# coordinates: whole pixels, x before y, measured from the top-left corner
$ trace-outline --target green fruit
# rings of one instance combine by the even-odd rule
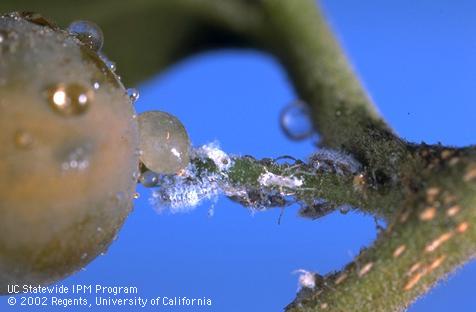
[[[107,249],[131,210],[138,169],[138,129],[133,108],[124,88],[117,78],[89,46],[36,15],[11,14],[0,17],[0,262],[0,293],[6,293],[8,284],[47,284],[55,282],[77,271]]]

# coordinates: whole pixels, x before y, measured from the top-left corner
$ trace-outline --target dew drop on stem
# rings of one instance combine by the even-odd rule
[[[310,119],[310,113],[308,108],[304,102],[300,101],[295,101],[284,108],[281,113],[280,118],[280,124],[283,131],[288,138],[292,140],[303,140],[311,136],[313,131],[312,123]]]

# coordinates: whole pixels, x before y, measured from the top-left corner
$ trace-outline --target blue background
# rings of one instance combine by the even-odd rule
[[[99,257],[83,270],[59,284],[93,284],[138,286],[142,297],[168,296],[209,297],[214,301],[212,308],[182,307],[144,309],[155,311],[279,311],[294,298],[297,287],[297,277],[292,271],[302,268],[323,274],[340,268],[352,259],[362,246],[367,246],[377,237],[373,218],[353,213],[342,215],[335,213],[315,222],[296,217],[295,207],[286,210],[280,225],[278,225],[278,210],[254,214],[222,197],[215,206],[215,216],[207,217],[207,211],[212,203],[206,203],[190,213],[181,215],[158,215],[148,203],[150,191],[139,186],[141,196],[120,234],[105,256]],[[463,146],[476,142],[476,1],[402,1],[327,1],[322,2],[332,25],[361,78],[383,115],[399,134],[411,141]],[[312,141],[290,142],[280,131],[278,120],[280,110],[296,96],[281,67],[270,56],[248,51],[224,51],[199,55],[176,66],[166,73],[140,85],[141,97],[137,104],[138,112],[159,109],[175,114],[185,124],[195,146],[217,139],[228,153],[251,154],[257,157],[271,157],[288,154],[305,159],[313,150]],[[469,263],[413,305],[409,311],[474,311],[476,307],[475,285],[476,279],[476,263]],[[143,308],[95,308],[95,311],[137,311]],[[29,311],[18,307],[6,311]],[[4,297],[0,306],[7,306]]]

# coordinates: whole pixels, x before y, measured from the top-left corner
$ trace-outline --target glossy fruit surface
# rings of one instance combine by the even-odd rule
[[[92,49],[70,34],[57,28],[38,15],[9,14],[0,17],[0,293],[5,293],[8,284],[48,284],[59,280],[80,269],[108,248],[131,209],[138,168],[138,129],[133,107],[124,87]]]

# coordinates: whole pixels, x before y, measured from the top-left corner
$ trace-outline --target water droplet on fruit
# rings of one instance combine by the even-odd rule
[[[48,100],[51,107],[58,114],[65,116],[73,116],[80,115],[87,111],[94,97],[93,91],[84,87],[84,86],[75,83],[67,84],[60,83],[48,89]]]
[[[74,35],[83,43],[91,49],[95,51],[100,51],[103,45],[104,36],[102,31],[98,25],[94,23],[89,21],[80,20],[74,22],[69,25],[68,31]]]
[[[27,132],[23,131],[20,130],[15,133],[14,142],[15,140],[15,145],[19,148],[26,149],[32,146],[33,142],[33,138],[31,134]]]
[[[117,68],[116,65],[116,63],[110,60],[106,57],[103,55],[102,57],[107,67],[108,68],[113,72],[115,72]],[[120,80],[120,77],[117,78]]]
[[[127,94],[131,100],[133,104],[139,99],[140,95],[139,91],[137,89],[133,88],[129,88],[128,90],[127,88]]]
[[[136,182],[139,180],[140,176],[140,172],[138,171],[134,171],[132,175],[132,180]]]
[[[102,61],[103,61],[106,66],[110,71],[115,72],[117,68],[116,67],[116,63],[110,60],[104,53],[100,52],[99,51],[98,55]],[[120,78],[117,74],[116,77],[116,78],[120,80]]]
[[[65,171],[72,170],[76,170],[80,171],[84,170],[89,167],[89,159],[90,151],[86,148],[80,147],[76,147],[78,148],[73,149],[67,156],[66,160],[62,162],[61,168]]]
[[[107,64],[108,68],[112,71],[114,71],[112,72],[116,71],[117,67],[116,68],[116,63],[112,61],[108,61]],[[121,78],[119,77],[118,77],[119,79]]]
[[[313,128],[311,121],[309,117],[309,110],[303,102],[299,101],[295,101],[295,102],[287,106],[282,110],[280,118],[280,124],[282,129],[288,138],[295,140],[302,140],[307,138],[312,135]]]
[[[153,187],[157,185],[158,181],[158,176],[155,172],[151,171],[145,171],[140,177],[139,182],[145,187]]]

